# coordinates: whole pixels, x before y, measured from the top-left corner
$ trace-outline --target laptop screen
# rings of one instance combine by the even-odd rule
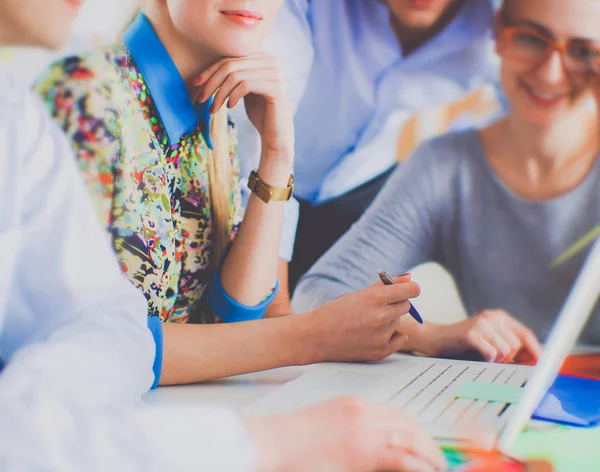
[[[505,450],[511,447],[554,381],[563,362],[575,344],[592,311],[600,297],[600,238],[598,238],[592,248],[563,306],[545,345],[544,350],[523,393],[524,393],[512,416],[505,426],[499,438],[498,447]]]

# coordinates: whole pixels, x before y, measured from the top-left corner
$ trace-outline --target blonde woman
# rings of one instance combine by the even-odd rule
[[[241,4],[232,0],[146,0],[137,18],[124,33],[122,43],[81,57],[70,57],[54,65],[39,82],[37,89],[73,143],[81,172],[98,209],[98,216],[109,231],[124,274],[144,293],[149,303],[149,323],[157,343],[155,374],[162,384],[187,383],[280,366],[332,360],[365,360],[382,358],[399,349],[406,340],[394,333],[398,318],[410,308],[406,299],[418,295],[418,287],[406,277],[395,287],[374,286],[309,313],[261,320],[277,291],[278,250],[284,202],[291,195],[294,135],[280,68],[273,58],[258,52],[282,1],[257,0]],[[249,116],[262,138],[262,154],[258,170],[250,178],[254,191],[243,216],[234,125],[228,118],[227,109],[243,99]]]

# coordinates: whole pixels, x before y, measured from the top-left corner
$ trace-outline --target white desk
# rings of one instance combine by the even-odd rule
[[[240,411],[260,397],[281,385],[298,377],[308,370],[310,366],[286,367],[262,372],[231,377],[216,381],[185,386],[161,387],[149,393],[144,397],[145,401],[152,403],[175,403],[179,405],[198,403],[216,403],[228,405]],[[573,350],[574,353],[599,352],[600,348],[596,347],[579,346]]]
[[[212,403],[226,404],[240,411],[258,398],[285,383],[298,377],[308,370],[310,366],[305,367],[286,367],[258,373],[242,375],[228,378],[217,381],[185,386],[160,387],[144,396],[144,400],[151,403],[175,403],[179,405],[185,404]]]

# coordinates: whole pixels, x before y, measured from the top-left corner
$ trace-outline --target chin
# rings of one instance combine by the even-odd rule
[[[402,19],[402,23],[408,27],[412,29],[426,29],[432,27],[436,22],[439,18],[439,15],[433,12],[413,12],[413,13],[406,15],[406,17]]]
[[[253,45],[239,43],[235,44],[222,45],[219,48],[219,55],[223,57],[245,57],[254,54],[258,52],[260,48],[259,46],[253,47]]]
[[[521,120],[539,128],[551,127],[556,122],[560,120],[565,114],[564,112],[560,110],[550,111],[538,110],[527,107],[523,107],[518,112],[521,117]]]

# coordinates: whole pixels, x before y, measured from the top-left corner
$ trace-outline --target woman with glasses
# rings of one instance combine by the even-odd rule
[[[600,2],[593,0],[505,0],[496,18],[496,49],[501,59],[501,82],[510,106],[508,115],[484,129],[450,134],[424,144],[392,177],[365,216],[328,252],[302,280],[293,300],[294,309],[307,310],[374,281],[379,268],[400,274],[421,263],[434,260],[444,266],[454,278],[470,318],[447,327],[431,323],[420,325],[405,316],[396,328],[409,338],[407,349],[433,356],[457,354],[475,349],[489,361],[509,362],[520,356],[537,358],[541,349],[537,339],[546,337],[586,255],[584,250],[563,263],[555,263],[559,256],[600,222],[600,176],[599,141],[592,89],[598,82],[595,65],[600,53]],[[584,334],[583,342],[600,343],[600,311],[598,307]]]

